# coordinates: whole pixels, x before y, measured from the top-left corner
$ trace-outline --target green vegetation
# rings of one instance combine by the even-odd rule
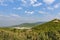
[[[43,24],[41,25],[34,26],[32,29],[21,29],[9,28],[0,28],[0,40],[60,40],[60,20],[56,19],[55,19],[51,21]]]
[[[32,29],[39,30],[47,31],[52,30],[60,30],[60,20],[56,19],[53,20],[49,22],[45,23],[44,24],[33,27]],[[54,22],[57,20],[59,22]]]
[[[45,22],[37,22],[35,23],[23,23],[19,25],[10,26],[13,27],[31,27],[42,24],[43,23]]]

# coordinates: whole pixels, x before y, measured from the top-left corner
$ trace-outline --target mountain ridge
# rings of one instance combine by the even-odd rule
[[[45,23],[46,22],[38,22],[34,23],[23,23],[19,25],[14,25],[9,27],[33,27],[33,26]]]
[[[31,29],[40,30],[59,30],[60,26],[60,20],[58,19],[54,19],[54,20],[47,22],[37,26],[36,26]]]

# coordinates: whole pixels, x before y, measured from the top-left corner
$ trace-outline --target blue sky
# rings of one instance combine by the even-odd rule
[[[60,0],[0,0],[0,26],[4,26],[13,25],[24,23],[38,22],[43,21],[47,21],[51,20],[55,18],[59,18],[60,20]]]

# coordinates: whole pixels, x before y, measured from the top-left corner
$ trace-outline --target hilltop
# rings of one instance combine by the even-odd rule
[[[53,20],[48,22],[41,25],[35,26],[31,29],[40,30],[59,30],[60,28],[60,20],[59,19],[55,19]]]

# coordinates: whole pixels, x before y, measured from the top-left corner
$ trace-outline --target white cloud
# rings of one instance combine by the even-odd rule
[[[9,6],[7,4],[1,3],[0,5],[3,6]]]
[[[60,3],[56,4],[55,3],[54,8],[59,8],[60,4]]]
[[[13,9],[20,10],[23,8],[21,7],[16,7],[18,8],[14,7]]]
[[[55,9],[52,7],[46,7],[48,8],[43,8],[43,10],[47,10],[45,9],[52,11]]]
[[[39,22],[39,21],[47,21],[47,20],[51,20],[53,17],[53,16],[48,14],[43,16],[42,18],[41,17],[36,17],[34,16],[34,17],[32,17],[30,16],[30,17],[25,17],[25,16],[23,17],[20,16],[20,17],[18,17],[19,15],[18,14],[9,14],[9,15],[3,15],[4,17],[2,17],[0,18],[0,26],[9,26],[10,25],[11,26],[11,25],[17,25],[22,23],[28,23],[28,22],[31,23],[31,22],[33,23],[33,22]],[[7,16],[10,16],[10,17],[7,17]],[[16,19],[15,17],[17,17]],[[2,14],[1,14],[2,15]],[[46,19],[45,19],[46,18]],[[8,23],[7,23],[8,22]]]
[[[11,14],[13,13],[5,15],[2,14],[0,18],[4,18],[5,19],[6,18],[7,20],[11,19],[9,20],[14,20],[21,17],[19,16],[21,15],[15,14]]]
[[[55,15],[55,19],[56,18],[60,19],[60,13],[58,13]]]
[[[40,14],[48,14],[48,12],[40,11],[37,12]]]
[[[43,4],[41,3],[36,0],[29,0],[32,2],[30,4],[35,7],[40,6]]]
[[[52,10],[52,12],[55,8],[56,9],[60,7],[60,3],[56,4],[51,7],[48,6],[47,8],[48,10]]]
[[[51,4],[56,0],[43,0],[43,2],[45,2],[47,4]]]
[[[0,3],[4,2],[4,0],[0,0]]]
[[[54,8],[50,7],[47,7],[48,10],[52,10],[53,12]]]
[[[7,6],[9,5],[4,2],[14,2],[14,0],[0,0],[0,5],[3,6]]]
[[[30,0],[32,5],[33,4],[38,1],[36,0]]]
[[[40,6],[42,5],[42,3],[37,3],[32,5],[35,6],[33,7]]]
[[[40,14],[44,14],[46,12],[40,11],[39,12]]]
[[[25,11],[26,14],[33,14],[35,12],[33,11]]]
[[[0,14],[0,17],[4,18],[2,17],[9,18],[19,18],[21,16],[17,14],[12,14],[6,15]]]
[[[22,23],[26,23],[31,22],[29,23],[34,22],[35,22],[39,20],[40,19],[35,19],[34,21],[34,18],[28,17],[21,17],[23,16],[17,17],[20,15],[16,14],[9,14],[5,15],[1,14],[2,18],[1,16],[0,19],[0,26],[7,26],[11,25],[9,26],[13,25],[17,25]],[[3,15],[4,16],[2,16],[2,15]],[[8,18],[8,16],[9,16],[9,17]],[[8,22],[8,23],[7,24],[7,22]]]
[[[5,6],[7,6],[7,4],[3,3],[6,1],[4,0],[0,0],[0,5]]]
[[[25,7],[31,6],[35,7],[40,6],[43,4],[40,2],[37,1],[39,0],[21,0],[23,4],[21,5]]]
[[[48,10],[52,10],[53,12],[54,9],[58,9],[60,7],[60,3],[53,5],[52,7],[48,6],[47,8]],[[46,8],[45,7],[45,9],[46,9]]]
[[[26,0],[20,0],[24,3],[26,3]]]
[[[7,15],[9,14],[6,15],[0,14],[0,26],[10,26],[8,25],[12,26],[10,25],[16,25],[22,23],[21,20],[23,19],[17,14],[11,14]],[[8,22],[8,23],[7,24],[7,22]]]
[[[10,17],[21,17],[19,15],[15,14],[10,14]]]
[[[12,3],[16,0],[6,0]]]

